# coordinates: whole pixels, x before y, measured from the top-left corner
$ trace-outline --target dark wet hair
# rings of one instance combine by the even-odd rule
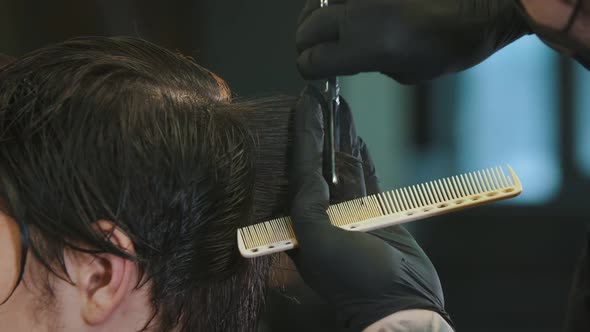
[[[63,256],[65,248],[96,254],[110,253],[136,261],[142,274],[138,288],[150,281],[154,318],[151,325],[158,331],[253,331],[263,302],[270,264],[270,258],[246,260],[239,255],[236,242],[236,228],[284,213],[286,198],[286,161],[291,101],[234,102],[222,79],[184,57],[145,41],[131,38],[84,37],[36,50],[0,70],[0,198],[4,209],[21,227],[24,249],[56,276],[69,281]],[[110,242],[109,235],[96,232],[92,225],[102,219],[111,221],[131,238],[137,253],[131,257]]]

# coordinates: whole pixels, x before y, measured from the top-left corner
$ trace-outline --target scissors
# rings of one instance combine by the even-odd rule
[[[327,79],[324,92],[328,95],[328,149],[331,178],[333,184],[338,184],[338,178],[336,168],[335,154],[337,149],[337,142],[336,138],[339,137],[337,122],[338,111],[340,104],[340,89],[338,77],[334,77]],[[321,0],[320,4],[322,8],[328,6],[328,0]]]

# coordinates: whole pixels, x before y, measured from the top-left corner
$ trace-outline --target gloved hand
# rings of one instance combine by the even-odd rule
[[[319,91],[309,87],[302,95],[297,105],[294,120],[294,137],[289,172],[292,201],[291,216],[295,233],[299,243],[299,248],[289,253],[304,281],[321,296],[334,306],[343,317],[347,327],[360,330],[404,307],[414,305],[422,308],[443,311],[442,294],[437,274],[429,260],[410,235],[400,226],[390,231],[380,230],[368,233],[346,231],[331,225],[326,212],[330,201],[330,189],[322,173],[322,164],[324,141],[323,116]],[[344,176],[333,190],[332,200],[336,202],[376,193],[379,189],[374,167],[367,148],[363,141],[357,137],[349,108],[343,100],[340,120],[341,128],[340,145],[342,153],[349,154],[350,160],[341,162],[348,163],[347,172],[339,172]],[[417,300],[412,297],[417,293],[424,293],[416,296]],[[412,290],[414,284],[419,286]]]
[[[349,75],[361,72],[379,71],[403,83],[414,83],[435,78],[441,75],[466,69],[482,61],[501,48],[529,32],[529,28],[514,4],[514,0],[331,0],[328,7],[320,8],[320,0],[308,0],[300,16],[296,37],[298,56],[297,63],[302,76],[308,79],[317,79],[340,75]]]

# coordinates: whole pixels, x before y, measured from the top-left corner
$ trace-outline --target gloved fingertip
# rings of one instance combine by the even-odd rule
[[[313,74],[313,72],[310,67],[310,62],[312,49],[308,48],[309,49],[302,50],[299,54],[296,63],[298,71],[302,77],[306,80],[315,80],[320,78]]]

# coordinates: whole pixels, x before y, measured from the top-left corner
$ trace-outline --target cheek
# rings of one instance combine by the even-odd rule
[[[20,270],[21,249],[20,236],[18,226],[13,219],[0,212],[0,303],[5,301],[17,283]]]

